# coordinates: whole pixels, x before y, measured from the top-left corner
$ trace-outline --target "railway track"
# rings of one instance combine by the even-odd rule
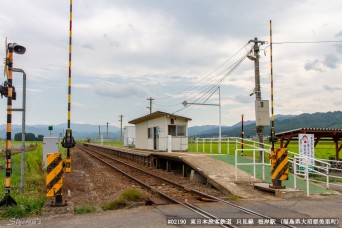
[[[232,203],[229,201],[192,189],[187,188],[179,184],[169,180],[137,167],[130,165],[107,154],[79,145],[77,147],[90,155],[96,159],[104,163],[117,171],[130,178],[154,193],[155,193],[170,202],[181,205],[186,208],[198,214],[207,219],[218,221],[223,220],[218,217],[199,207],[194,205],[194,203],[211,201],[214,202],[218,202],[229,206],[249,215],[256,219],[259,218],[266,219],[270,221],[274,221],[275,225],[290,227],[294,227],[296,226],[286,225],[281,223],[280,220],[273,218],[240,206]],[[215,224],[224,227],[238,227],[231,224]]]

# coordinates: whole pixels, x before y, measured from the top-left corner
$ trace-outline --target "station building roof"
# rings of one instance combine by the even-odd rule
[[[185,119],[187,121],[191,121],[191,118],[180,116],[164,112],[158,111],[157,111],[150,114],[134,119],[128,122],[130,124],[135,124],[149,120],[154,119],[165,116],[166,117],[173,118],[177,119],[177,118],[181,119]]]

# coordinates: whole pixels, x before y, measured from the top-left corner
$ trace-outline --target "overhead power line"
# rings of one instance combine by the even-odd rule
[[[237,61],[228,68],[229,70],[223,74],[224,75],[217,79],[211,84],[209,83],[209,87],[205,87],[205,90],[201,91],[198,91],[201,93],[198,93],[190,97],[186,97],[190,104],[191,103],[205,103],[213,94],[217,89],[221,82],[233,72],[237,69],[240,64],[245,60],[247,56],[250,52],[248,52]],[[181,111],[189,107],[191,107],[191,105],[188,105],[188,106],[181,108],[174,112],[172,113],[176,113]]]
[[[169,96],[157,98],[154,99],[159,100],[173,98],[178,95],[184,94],[187,91],[191,91],[196,88],[197,88],[209,83],[208,82],[206,79],[207,79],[218,70],[228,63],[229,61],[245,48],[250,43],[247,43],[244,45],[237,51],[220,65],[212,71],[196,82],[192,85],[176,93]],[[218,75],[222,74],[222,70],[219,74],[218,72],[215,77]],[[213,78],[209,79],[212,80],[213,80]]]
[[[271,43],[273,44],[312,44],[327,43],[342,43],[342,40],[336,40],[334,41],[292,41],[276,42]]]

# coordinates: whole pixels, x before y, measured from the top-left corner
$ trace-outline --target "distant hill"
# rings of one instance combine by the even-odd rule
[[[197,126],[189,127],[188,132],[189,135],[191,136],[195,135],[202,134],[207,131],[213,130],[214,129],[218,127],[215,125],[205,125],[203,126]]]
[[[275,129],[276,133],[290,130],[300,128],[342,128],[342,112],[338,111],[333,112],[319,113],[319,112],[311,114],[306,113],[298,115],[275,115]],[[221,135],[224,136],[236,137],[241,135],[241,120],[240,122],[230,127],[222,126],[222,130]],[[199,127],[197,125],[197,132],[196,136],[201,137],[218,137],[218,126],[212,127],[210,130],[206,129],[201,132]],[[244,125],[244,129],[245,137],[250,137],[255,135],[255,121],[246,121]],[[270,135],[270,127],[264,127],[264,135]],[[192,135],[189,134],[189,136],[194,136]],[[189,130],[190,133],[191,126]]]
[[[338,128],[342,129],[342,112],[338,111],[333,112],[321,113],[320,112],[309,114],[306,113],[298,115],[275,115],[275,129],[276,133],[299,128]],[[98,139],[99,125],[83,124],[72,124],[71,127],[75,139],[84,139],[89,138],[94,139]],[[218,125],[206,125],[204,126],[193,126],[188,129],[189,136],[204,137],[218,137]],[[221,135],[224,136],[236,137],[241,135],[241,121],[231,126],[222,126],[222,131]],[[26,132],[35,134],[36,136],[40,135],[49,136],[48,125],[28,125],[26,128]],[[245,137],[255,136],[255,121],[248,120],[244,122],[244,127]],[[67,124],[59,124],[57,125],[53,125],[53,132],[55,136],[59,136],[60,132],[64,136]],[[120,136],[120,128],[113,126],[109,126],[109,138],[114,138],[118,139]],[[21,125],[12,125],[12,137],[17,133],[21,133]],[[0,138],[6,138],[6,125],[0,125]],[[101,134],[105,140],[106,137],[106,125],[101,125]],[[265,136],[270,135],[270,127],[265,127],[264,132]]]
[[[83,124],[71,124],[72,133],[75,139],[87,139],[85,138],[97,139],[99,132],[99,125]],[[25,129],[26,133],[32,133],[37,136],[39,135],[50,136],[50,132],[48,129],[48,125],[27,125]],[[57,138],[61,134],[64,136],[66,128],[67,128],[67,124],[59,124],[57,125],[53,125],[53,133]],[[108,126],[108,138],[120,138],[120,128],[113,126]],[[21,133],[22,129],[22,125],[12,125],[12,138],[17,133]],[[1,130],[0,137],[2,138],[6,138],[6,125],[2,124],[0,127],[0,132]],[[101,134],[105,140],[106,137],[106,132],[107,130],[104,124],[101,128]]]

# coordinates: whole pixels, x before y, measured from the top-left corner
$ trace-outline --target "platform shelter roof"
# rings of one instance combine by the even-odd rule
[[[339,152],[340,152],[342,148],[342,144],[340,145],[339,146],[339,142],[342,137],[342,129],[328,128],[297,128],[299,129],[295,129],[277,133],[275,134],[280,141],[280,147],[285,147],[285,149],[293,138],[298,138],[298,134],[314,134],[315,142],[315,146],[318,144],[320,140],[325,139],[326,139],[334,141],[335,145],[336,156],[336,160],[339,160]],[[284,145],[284,140],[286,140],[285,144]]]

